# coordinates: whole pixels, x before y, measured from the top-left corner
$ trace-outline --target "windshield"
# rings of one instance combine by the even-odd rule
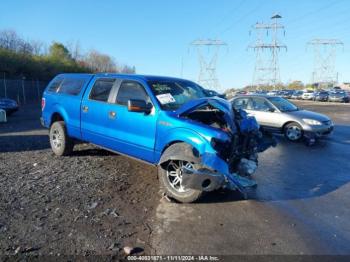
[[[182,105],[191,100],[202,98],[207,96],[203,88],[193,82],[184,80],[156,80],[152,81],[148,81],[149,86],[159,102],[163,110],[176,110],[182,106]]]
[[[298,107],[294,105],[294,104],[283,98],[279,97],[271,97],[269,98],[268,98],[270,102],[280,110],[280,111],[284,112],[297,111],[298,109]]]

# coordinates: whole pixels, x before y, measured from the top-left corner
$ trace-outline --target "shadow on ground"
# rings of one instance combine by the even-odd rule
[[[31,151],[48,149],[50,147],[49,140],[47,135],[2,135],[4,136],[0,136],[0,151],[1,153],[12,152],[16,152]]]

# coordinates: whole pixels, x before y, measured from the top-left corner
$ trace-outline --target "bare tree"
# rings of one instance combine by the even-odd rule
[[[30,43],[22,39],[15,31],[11,30],[2,30],[4,31],[0,31],[0,47],[3,48],[11,50],[17,52],[17,53],[30,54],[34,51]]]
[[[71,55],[72,59],[76,60],[74,61],[79,61],[83,59],[82,49],[79,41],[74,41],[76,42],[70,42],[66,43],[66,45]]]
[[[41,55],[45,54],[46,47],[44,43],[41,41],[36,40],[32,40],[31,42],[30,40],[30,44],[32,48],[32,54],[35,55]]]
[[[115,62],[113,58],[105,54],[100,53],[95,50],[93,50],[89,52],[84,60],[87,65],[92,71],[97,72],[118,72],[116,63]]]

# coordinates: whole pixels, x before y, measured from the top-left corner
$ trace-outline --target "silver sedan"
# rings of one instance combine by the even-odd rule
[[[284,98],[264,95],[250,95],[246,96],[241,96],[235,97],[231,100],[234,108],[246,110],[248,114],[253,115],[264,130],[274,132],[283,133],[288,140],[294,141],[298,141],[304,136],[310,138],[316,138],[321,136],[330,134],[333,130],[333,124],[330,118],[322,114],[310,111],[304,110],[298,107]]]

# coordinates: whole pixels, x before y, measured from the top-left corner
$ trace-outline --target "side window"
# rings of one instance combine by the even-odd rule
[[[52,81],[48,87],[48,91],[53,92],[57,92],[57,91],[62,83],[63,81],[63,77],[58,77],[56,78]]]
[[[243,110],[250,109],[249,107],[248,109],[249,99],[250,98],[239,98],[234,100],[233,107],[236,109],[241,109]]]
[[[95,83],[91,90],[89,97],[89,99],[98,101],[107,102],[111,90],[116,80],[114,79],[98,79]]]
[[[252,105],[252,110],[258,111],[262,111],[267,112],[271,107],[271,105],[265,100],[267,99],[261,98],[252,98],[252,102],[251,107]]]
[[[120,86],[116,100],[116,103],[123,105],[127,105],[128,101],[128,100],[133,99],[141,100],[145,100],[146,102],[150,102],[150,99],[142,85],[134,81],[123,81],[121,85]]]
[[[59,93],[67,94],[72,95],[78,95],[80,92],[86,80],[82,79],[74,78],[65,78],[59,87],[57,91]]]

